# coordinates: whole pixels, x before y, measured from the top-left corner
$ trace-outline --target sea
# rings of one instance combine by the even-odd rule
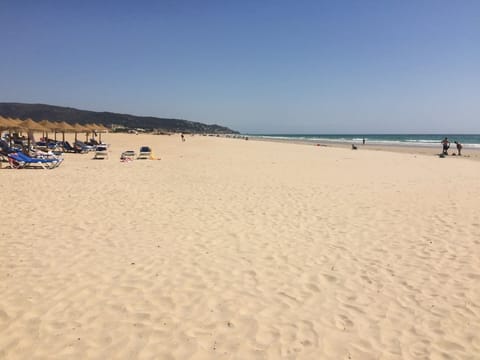
[[[462,144],[464,148],[476,148],[480,149],[480,134],[444,134],[440,135],[436,134],[245,134],[252,138],[293,141],[309,142],[326,144],[330,143],[355,144],[362,144],[365,138],[365,144],[387,146],[439,147],[442,140],[447,137],[453,147],[455,146],[454,141],[457,141]]]

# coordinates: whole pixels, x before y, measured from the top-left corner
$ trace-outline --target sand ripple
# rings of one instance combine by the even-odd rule
[[[476,359],[480,353],[480,228],[478,166],[477,162],[376,152],[353,152],[349,150],[195,137],[182,144],[176,138],[112,135],[112,154],[109,160],[91,162],[87,155],[72,155],[54,172],[0,170],[0,200],[5,210],[0,231],[0,358],[12,359],[105,358],[138,359]],[[116,160],[121,151],[149,142],[163,160],[123,164]],[[455,178],[443,175],[455,172]]]

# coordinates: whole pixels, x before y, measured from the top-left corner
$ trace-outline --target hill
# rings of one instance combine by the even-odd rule
[[[77,109],[73,108],[41,104],[7,103],[0,103],[0,115],[6,117],[25,119],[30,118],[36,121],[46,120],[53,121],[65,121],[70,124],[78,123],[81,124],[93,123],[102,124],[108,127],[112,125],[119,125],[130,129],[141,128],[148,130],[156,129],[161,131],[170,132],[203,133],[213,133],[217,134],[232,133],[238,133],[228,128],[216,124],[210,125],[202,123],[179,119],[138,116],[127,114],[122,114],[110,112],[97,112]]]

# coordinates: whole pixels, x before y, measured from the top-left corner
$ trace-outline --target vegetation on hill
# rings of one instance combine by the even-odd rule
[[[114,126],[118,126],[130,129],[137,129],[154,130],[166,132],[207,133],[219,134],[234,133],[238,133],[226,127],[218,125],[209,125],[202,123],[178,119],[151,117],[139,116],[109,112],[97,112],[65,107],[42,104],[4,103],[0,103],[0,115],[6,117],[25,119],[30,118],[36,121],[46,120],[53,121],[64,121],[71,124],[77,123],[82,124],[86,124],[93,123],[102,124],[108,127]]]

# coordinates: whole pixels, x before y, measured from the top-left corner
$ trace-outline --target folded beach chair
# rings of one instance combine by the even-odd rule
[[[93,159],[108,159],[108,150],[106,145],[97,145],[96,147],[95,154]]]
[[[140,149],[139,154],[137,158],[138,159],[150,159],[152,151],[150,147],[146,146],[142,146]]]

